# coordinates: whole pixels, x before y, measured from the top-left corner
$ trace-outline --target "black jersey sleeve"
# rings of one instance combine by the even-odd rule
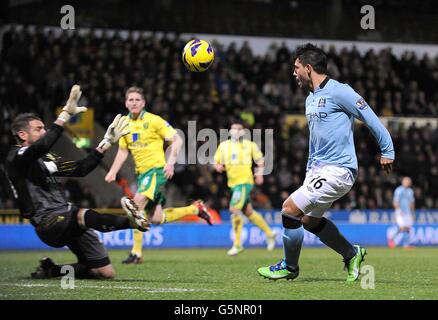
[[[92,150],[85,158],[77,161],[68,160],[59,156],[51,154],[55,167],[53,167],[53,173],[55,176],[66,177],[84,177],[99,165],[104,155],[96,150]]]

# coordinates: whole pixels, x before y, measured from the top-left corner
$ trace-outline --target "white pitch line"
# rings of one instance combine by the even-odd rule
[[[114,289],[133,290],[137,290],[144,291],[150,293],[183,292],[213,292],[217,290],[203,289],[181,288],[149,288],[134,286],[122,286],[118,285],[114,286],[102,286],[94,285],[80,284],[75,286],[75,288],[86,289]],[[38,287],[43,288],[58,288],[62,289],[60,285],[48,284],[29,284],[7,283],[0,283],[0,286],[10,286],[28,288]]]

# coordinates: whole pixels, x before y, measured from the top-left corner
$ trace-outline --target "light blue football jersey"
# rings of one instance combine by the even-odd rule
[[[403,213],[411,213],[411,209],[410,205],[415,202],[414,193],[412,189],[413,188],[407,188],[401,185],[395,189],[394,194],[393,200],[399,204],[399,206]]]
[[[372,109],[368,105],[362,97],[349,86],[327,77],[315,91],[310,93],[306,100],[306,116],[308,123],[310,135],[309,138],[309,157],[307,165],[307,170],[316,165],[321,164],[336,164],[349,169],[356,177],[358,166],[353,137],[354,127],[354,118],[358,119],[364,122],[371,131],[380,147],[382,156],[391,159],[395,159],[395,154],[392,140],[388,131],[383,125]]]

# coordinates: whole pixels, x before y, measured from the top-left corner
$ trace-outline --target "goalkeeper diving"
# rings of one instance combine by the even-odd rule
[[[87,111],[87,107],[79,107],[78,102],[82,93],[78,85],[74,85],[71,90],[69,99],[56,120],[47,130],[40,117],[32,113],[24,113],[17,115],[12,124],[12,132],[18,143],[12,147],[7,157],[6,166],[11,186],[15,193],[21,216],[28,219],[35,228],[37,235],[43,242],[52,247],[59,248],[66,246],[76,255],[78,262],[67,265],[73,269],[75,278],[114,278],[115,272],[106,250],[96,234],[92,229],[102,232],[108,232],[124,229],[131,229],[146,230],[148,225],[146,220],[133,216],[128,213],[124,216],[118,216],[107,214],[101,214],[87,208],[80,208],[66,200],[64,188],[56,177],[84,177],[99,165],[106,151],[122,137],[129,133],[127,118],[117,115],[109,127],[103,139],[94,150],[81,160],[77,161],[71,161],[49,151],[62,134],[66,123],[74,116]],[[34,278],[49,278],[61,276],[62,265],[57,265],[49,258],[44,256],[36,270],[30,275]]]

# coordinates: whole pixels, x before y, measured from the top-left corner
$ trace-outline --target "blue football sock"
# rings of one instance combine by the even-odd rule
[[[398,231],[394,237],[394,239],[393,237],[396,246],[399,246],[403,244],[403,232],[399,231]]]
[[[290,216],[283,212],[282,215],[282,220],[284,229],[283,238],[284,252],[285,260],[287,268],[293,271],[298,270],[298,265],[299,257],[304,236],[304,229],[302,224],[301,219]]]
[[[304,229],[302,225],[298,228],[294,229],[284,229],[283,238],[284,252],[286,264],[289,269],[296,270],[298,267],[298,263],[301,249],[304,236]]]
[[[410,244],[410,235],[409,231],[405,232],[403,232],[402,245],[405,246],[409,246]]]

